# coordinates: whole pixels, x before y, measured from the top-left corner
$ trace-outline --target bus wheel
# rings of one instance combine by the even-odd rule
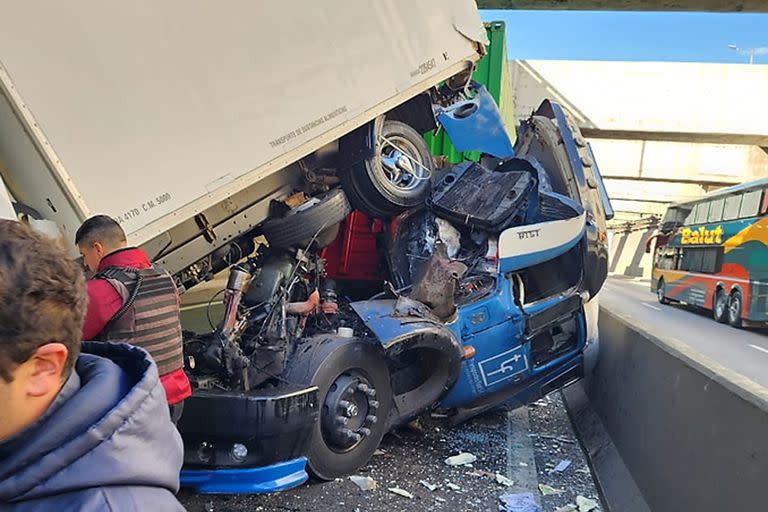
[[[728,306],[728,323],[732,326],[738,328],[742,327],[742,319],[741,314],[743,301],[741,292],[738,290],[734,290],[731,295]]]
[[[713,314],[714,320],[720,323],[726,323],[728,320],[728,299],[722,288],[718,288],[715,292],[714,302],[713,307]]]
[[[670,303],[669,299],[665,296],[665,284],[663,279],[659,279],[656,292],[657,294],[657,298],[660,303],[665,305]]]

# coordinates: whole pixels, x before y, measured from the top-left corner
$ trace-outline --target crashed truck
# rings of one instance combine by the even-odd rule
[[[186,447],[182,483],[204,493],[276,491],[300,484],[311,474],[326,481],[350,473],[367,462],[386,432],[428,411],[439,410],[456,423],[500,404],[524,404],[581,378],[594,360],[597,296],[607,272],[606,220],[612,213],[593,154],[567,111],[547,100],[519,127],[515,144],[486,88],[470,79],[473,68],[485,53],[486,35],[474,2],[467,0],[374,3],[335,1],[301,6],[236,1],[223,6],[174,0],[146,6],[85,1],[70,3],[13,2],[4,9],[6,25],[0,36],[0,213],[70,242],[79,224],[91,214],[107,213],[121,222],[131,245],[142,247],[156,265],[170,271],[182,293],[224,272],[229,279],[208,305],[221,301],[223,313],[206,332],[185,332],[185,365],[194,389],[179,426]],[[458,151],[474,151],[480,157],[453,165],[431,155],[422,135],[445,132]],[[341,263],[366,265],[373,278],[363,283],[339,270]]]

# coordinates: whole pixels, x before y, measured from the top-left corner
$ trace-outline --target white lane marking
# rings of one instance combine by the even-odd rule
[[[512,474],[513,461],[512,438],[512,411],[507,408],[506,421],[506,428],[507,450],[507,465],[506,476],[509,478]]]
[[[647,303],[642,302],[641,304],[646,307],[650,308],[657,311],[661,311],[661,308],[655,306]]]
[[[768,353],[768,349],[758,346],[751,344],[747,345],[759,351],[766,353]]]

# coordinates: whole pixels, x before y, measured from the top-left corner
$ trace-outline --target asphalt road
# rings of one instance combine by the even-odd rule
[[[600,303],[619,313],[633,317],[647,327],[649,333],[662,338],[672,338],[689,346],[707,357],[764,387],[768,387],[768,329],[737,329],[716,322],[712,319],[711,312],[679,304],[661,305],[651,291],[649,282],[617,277],[609,277],[600,293]]]
[[[565,505],[576,503],[578,495],[600,500],[585,456],[573,430],[559,393],[554,393],[532,405],[514,410],[498,408],[457,426],[449,426],[442,420],[428,416],[420,420],[418,429],[404,428],[387,435],[373,459],[356,474],[376,482],[374,489],[360,490],[348,477],[329,482],[311,482],[278,494],[248,496],[222,495],[198,495],[183,490],[178,498],[190,512],[255,512],[278,511],[301,512],[358,512],[497,511],[505,494],[531,493],[543,512],[574,509]],[[465,466],[447,466],[444,459],[462,452],[470,453],[478,458],[473,464]],[[394,487],[412,494],[412,499],[391,492]],[[571,462],[562,472],[553,469],[564,460]],[[555,494],[543,495],[540,484],[551,487]],[[495,480],[497,474],[508,477],[510,486]]]

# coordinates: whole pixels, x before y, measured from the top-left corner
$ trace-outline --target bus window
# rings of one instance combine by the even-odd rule
[[[685,224],[687,219],[690,214],[692,206],[688,205],[683,205],[679,206],[674,206],[668,208],[661,222],[659,230],[662,232],[666,232]]]
[[[675,269],[675,263],[676,249],[671,247],[666,246],[662,251],[659,256],[657,264],[658,268],[673,270],[671,269]]]
[[[694,224],[704,223],[707,221],[708,211],[710,202],[704,202],[706,203],[701,203],[697,205],[696,211],[696,215],[694,219]]]
[[[740,210],[739,217],[744,218],[754,217],[758,215],[761,201],[762,190],[755,190],[743,194],[743,198]]]
[[[718,222],[722,220],[724,204],[725,200],[721,198],[713,201],[710,204],[709,211],[707,219],[708,222]]]
[[[682,249],[681,260],[681,270],[691,271],[692,267],[692,263],[694,251],[690,248]]]
[[[723,216],[723,220],[732,220],[737,218],[740,210],[742,199],[741,193],[736,195],[728,196],[725,201],[725,204]]]
[[[762,205],[760,211],[760,215],[764,215],[768,214],[768,188],[763,190],[763,198]]]
[[[703,253],[701,267],[700,271],[706,273],[715,273],[720,272],[721,268],[722,260],[721,256],[723,251],[722,247],[713,247],[700,249]]]
[[[692,206],[690,211],[685,219],[684,224],[686,225],[693,224],[700,204],[696,204]]]
[[[720,272],[722,264],[722,247],[694,247],[692,248],[684,248],[682,251],[682,258],[678,269],[691,272],[714,273]]]

